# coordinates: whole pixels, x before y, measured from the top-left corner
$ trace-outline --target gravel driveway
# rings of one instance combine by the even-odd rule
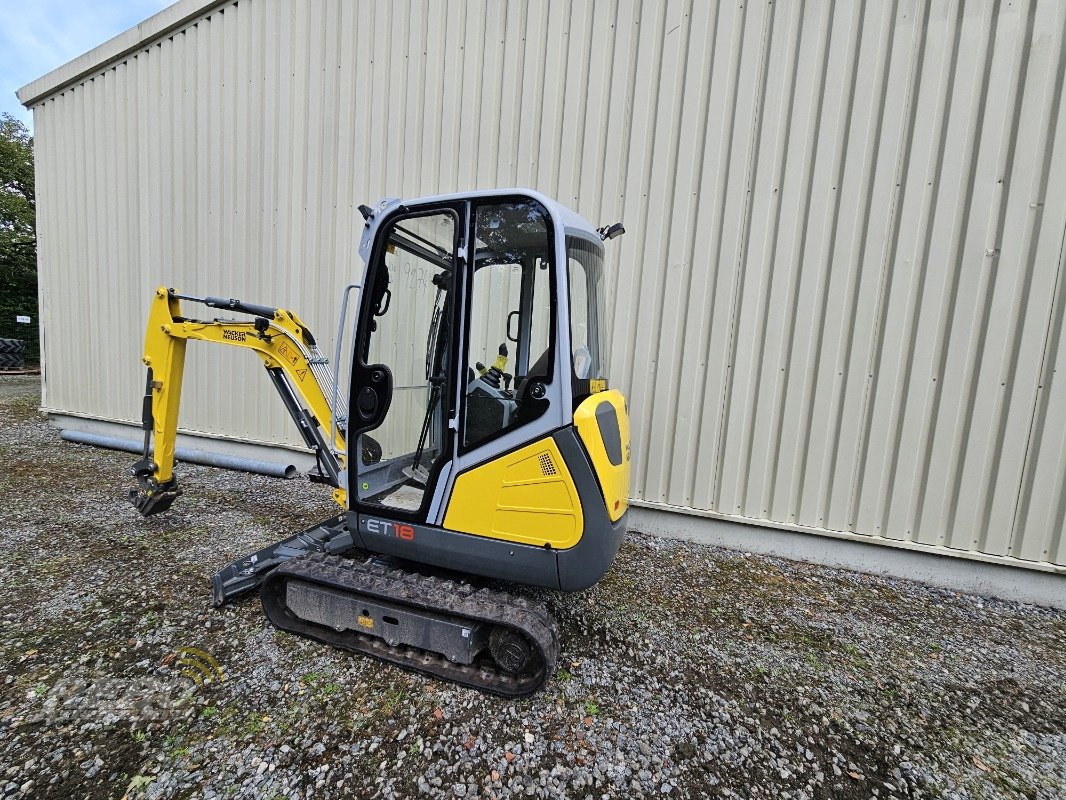
[[[472,797],[1029,798],[1066,798],[1066,614],[849,572],[647,537],[631,531],[614,567],[596,588],[577,594],[546,593],[563,631],[562,666],[546,689],[528,701],[507,702],[417,676],[272,630],[253,597],[216,611],[209,607],[209,577],[216,567],[333,513],[324,488],[196,466],[180,467],[185,494],[168,514],[142,521],[125,501],[127,455],[63,443],[37,412],[38,379],[0,376],[0,794],[6,797]],[[200,686],[181,647],[212,653],[225,676]]]

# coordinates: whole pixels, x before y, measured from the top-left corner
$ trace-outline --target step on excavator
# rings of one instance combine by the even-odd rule
[[[552,676],[560,645],[558,627],[544,603],[508,589],[508,583],[574,592],[595,584],[611,566],[626,527],[630,473],[629,413],[622,393],[607,386],[608,322],[604,243],[625,231],[620,223],[596,229],[573,211],[534,191],[492,190],[359,206],[365,223],[358,251],[365,265],[362,282],[344,288],[332,366],[305,323],[290,310],[221,298],[188,296],[161,286],[150,307],[144,350],[147,379],[142,409],[144,452],[130,470],[138,482],[129,499],[143,516],[166,512],[181,493],[173,469],[186,345],[192,339],[253,350],[258,356],[316,462],[308,477],[331,487],[339,514],[222,568],[212,577],[215,606],[258,588],[266,617],[278,628],[439,678],[507,697],[529,696]],[[187,316],[182,304],[200,304],[220,315],[205,320]],[[354,325],[345,321],[352,298]],[[345,386],[340,386],[342,362],[347,365]]]

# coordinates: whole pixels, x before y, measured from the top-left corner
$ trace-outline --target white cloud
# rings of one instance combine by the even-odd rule
[[[14,93],[21,87],[155,14],[170,3],[164,0],[97,0],[91,3],[80,0],[0,0],[0,112],[8,112],[29,123],[30,115],[20,104]]]

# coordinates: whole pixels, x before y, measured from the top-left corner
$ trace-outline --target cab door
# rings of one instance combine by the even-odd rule
[[[565,424],[561,387],[568,383],[558,366],[557,329],[559,325],[557,259],[551,213],[537,200],[520,196],[481,197],[471,207],[473,254],[466,268],[468,290],[464,316],[463,376],[459,432],[459,458],[463,468],[516,448]]]
[[[571,547],[581,536],[582,527],[579,495],[552,434],[572,422],[567,302],[555,219],[548,207],[532,196],[502,195],[476,198],[471,207],[471,256],[465,268],[468,286],[464,310],[457,452],[445,505],[439,509],[438,525],[449,531],[547,548]]]
[[[365,275],[353,361],[349,408],[349,441],[354,443],[349,460],[349,499],[354,511],[424,523],[442,474],[455,454],[455,431],[448,426],[455,410],[456,325],[461,278],[459,253],[466,228],[466,204],[459,204],[415,208],[393,207],[377,225]]]

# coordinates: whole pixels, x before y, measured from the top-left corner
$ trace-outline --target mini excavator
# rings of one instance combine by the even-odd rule
[[[455,683],[508,697],[531,695],[552,675],[559,650],[559,629],[544,603],[507,589],[507,583],[577,592],[596,583],[612,564],[626,526],[630,473],[629,411],[621,392],[607,387],[608,320],[603,242],[625,232],[620,223],[596,229],[577,214],[536,191],[494,189],[358,207],[366,223],[358,250],[365,264],[363,281],[345,288],[333,361],[337,376],[305,323],[292,311],[229,299],[189,296],[161,286],[150,307],[144,350],[147,379],[143,403],[144,452],[130,470],[138,482],[129,499],[143,516],[165,512],[181,494],[173,468],[186,345],[192,339],[250,349],[258,355],[316,463],[308,477],[331,487],[339,514],[222,568],[212,577],[215,606],[258,588],[265,613],[273,626]],[[182,310],[194,302],[224,316],[195,320]],[[350,298],[357,297],[350,347],[343,349]],[[346,396],[339,385],[341,361],[349,365]]]

